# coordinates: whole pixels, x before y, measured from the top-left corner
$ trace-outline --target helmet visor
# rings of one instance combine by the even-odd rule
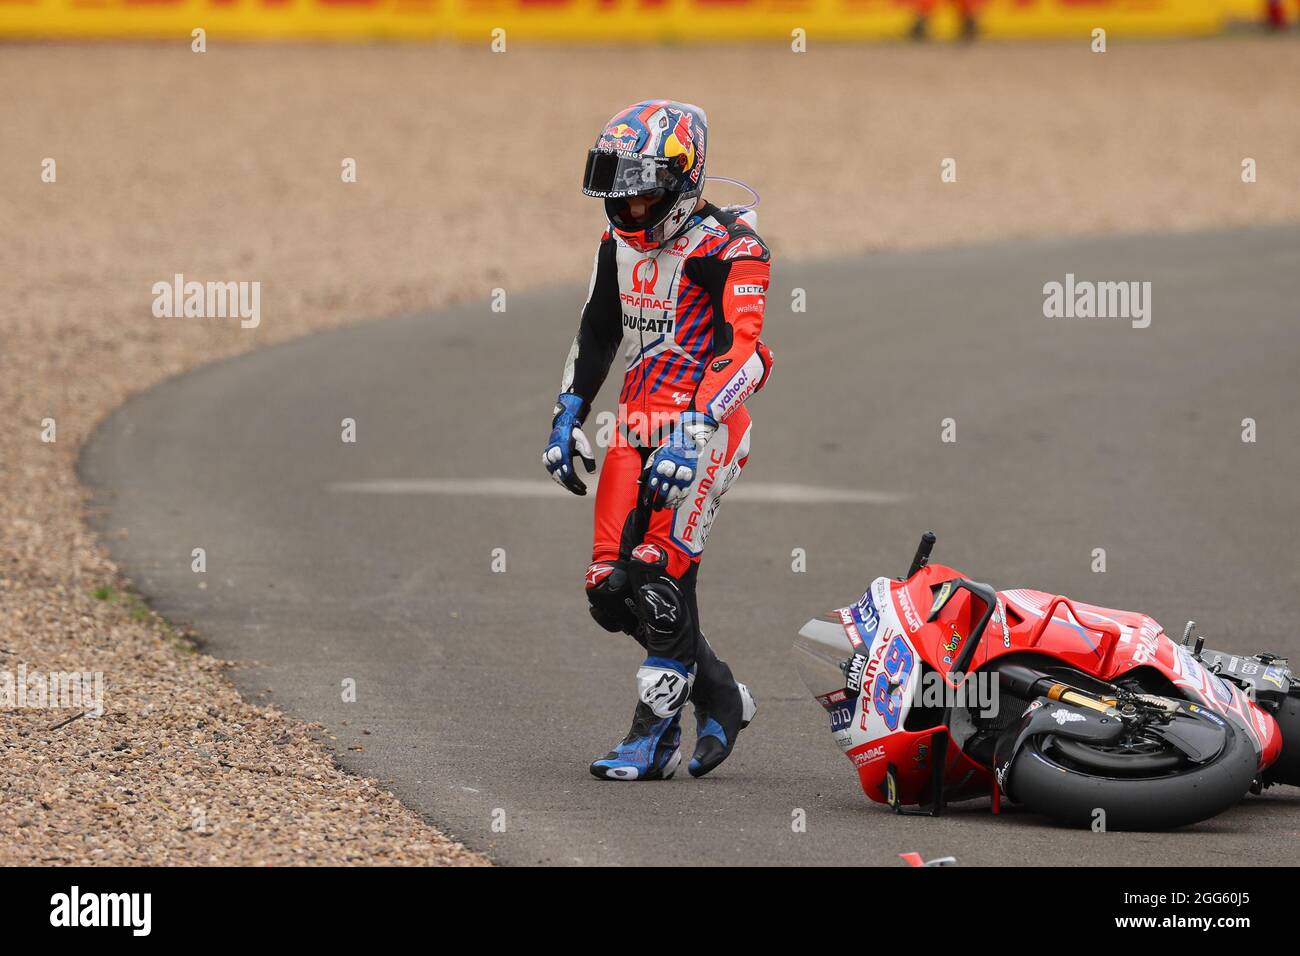
[[[659,157],[597,149],[589,150],[583,181],[583,193],[589,196],[604,198],[618,198],[641,195],[658,191],[675,192],[682,188],[685,157]]]

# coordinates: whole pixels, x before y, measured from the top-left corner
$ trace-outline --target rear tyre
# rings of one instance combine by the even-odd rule
[[[1162,830],[1185,826],[1209,818],[1236,804],[1246,795],[1257,773],[1258,755],[1245,735],[1229,724],[1227,746],[1212,763],[1200,765],[1183,764],[1184,769],[1171,771],[1168,760],[1157,754],[1135,754],[1132,774],[1094,774],[1080,771],[1078,748],[1059,747],[1053,734],[1028,739],[1015,759],[1008,774],[1014,799],[1029,809],[1070,826],[1089,827],[1099,820],[1106,830]],[[1099,765],[1115,759],[1107,754]]]

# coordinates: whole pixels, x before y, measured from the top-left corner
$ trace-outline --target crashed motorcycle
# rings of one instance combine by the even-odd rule
[[[948,803],[988,796],[995,814],[1005,799],[1068,825],[1115,830],[1159,830],[1204,820],[1273,784],[1300,785],[1300,687],[1283,658],[1265,652],[1251,657],[1208,649],[1191,621],[1177,644],[1146,614],[1099,607],[1032,589],[997,590],[929,560],[936,536],[925,534],[905,578],[877,577],[858,601],[807,622],[794,643],[798,669],[808,689],[827,712],[833,737],[856,768],[864,793],[900,813],[940,815]]]

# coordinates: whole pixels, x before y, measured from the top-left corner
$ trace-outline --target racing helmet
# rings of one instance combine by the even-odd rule
[[[667,100],[646,100],[628,107],[610,119],[588,154],[583,181],[583,194],[604,199],[606,215],[615,233],[632,247],[644,251],[658,247],[683,230],[704,187],[707,120],[704,111],[693,105]],[[627,199],[640,196],[651,201],[641,217],[634,217]]]

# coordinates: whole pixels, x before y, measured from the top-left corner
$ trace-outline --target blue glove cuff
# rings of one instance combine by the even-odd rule
[[[555,411],[555,421],[553,425],[559,423],[562,417],[567,417],[576,425],[580,425],[582,421],[582,410],[585,403],[581,396],[571,393],[562,393],[557,397]]]

